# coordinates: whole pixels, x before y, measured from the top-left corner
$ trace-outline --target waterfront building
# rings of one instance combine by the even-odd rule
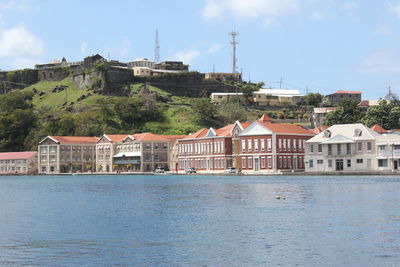
[[[233,124],[230,124],[224,127],[218,129],[210,128],[208,129],[204,128],[194,133],[189,135],[185,138],[178,140],[178,167],[179,171],[183,171],[190,167],[196,168],[198,170],[204,172],[220,172],[229,167],[233,167],[235,162],[233,152],[233,137],[237,137],[240,132],[244,130],[248,123],[241,123],[237,121]]]
[[[38,151],[39,152],[38,159],[38,173],[51,174],[82,172],[94,171],[96,162],[96,153],[95,149],[98,138],[96,137],[59,136],[48,136],[39,142]]]
[[[381,134],[376,137],[376,148],[377,148],[376,157],[377,171],[398,171],[400,166],[400,135],[396,134]]]
[[[96,172],[114,172],[113,163],[113,157],[117,152],[117,145],[122,144],[123,139],[129,135],[109,135],[105,134],[101,137],[100,137],[96,144]]]
[[[29,151],[27,152],[8,152],[0,153],[0,174],[32,174],[37,173],[37,151]]]
[[[313,132],[303,127],[294,124],[274,123],[271,118],[264,114],[259,120],[255,121],[239,134],[240,154],[239,152],[240,163],[238,167],[244,172],[266,172],[289,171],[299,171],[304,169],[305,142],[314,136]]]
[[[361,124],[344,124],[342,125],[334,125],[310,139],[306,142],[306,154],[305,158],[306,166],[305,170],[308,172],[323,172],[346,171],[360,171],[377,170],[378,164],[376,157],[376,140],[379,134],[367,127]]]
[[[113,164],[116,168],[116,170],[123,171],[146,172],[152,172],[158,167],[162,167],[169,170],[171,162],[170,159],[174,143],[177,139],[182,137],[182,135],[172,136],[174,135],[158,135],[150,133],[140,133],[126,136],[121,143],[117,144],[115,151],[115,155],[113,155]]]

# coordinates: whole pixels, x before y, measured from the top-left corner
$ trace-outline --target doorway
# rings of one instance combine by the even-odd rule
[[[259,171],[259,158],[254,158],[254,169],[255,171]]]
[[[336,171],[343,171],[343,159],[337,159],[336,162]]]

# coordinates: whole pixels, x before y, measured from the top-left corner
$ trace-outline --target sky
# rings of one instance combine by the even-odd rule
[[[189,0],[86,0],[0,0],[0,69],[7,70],[22,68],[33,68],[36,63],[46,63],[64,57],[69,61],[78,61],[87,56],[98,53],[106,58],[125,62],[144,57],[154,60],[155,32],[159,32],[161,60],[181,60],[190,65],[190,70],[202,72],[232,72],[232,49],[230,31],[238,31],[237,61],[238,71],[242,71],[244,81],[264,82],[266,87],[298,89],[303,93],[316,92],[327,94],[340,90],[358,90],[363,92],[363,99],[377,99],[385,97],[389,85],[394,93],[400,94],[400,0]]]

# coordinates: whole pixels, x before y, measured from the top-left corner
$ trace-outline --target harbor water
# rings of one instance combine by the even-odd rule
[[[296,266],[400,266],[400,177],[367,176],[363,177],[355,176],[270,176],[266,177],[246,176],[181,176],[166,175],[144,176],[90,176],[79,175],[75,176],[0,176],[0,266]]]

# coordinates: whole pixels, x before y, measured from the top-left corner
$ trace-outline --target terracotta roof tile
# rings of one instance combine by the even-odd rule
[[[152,133],[140,133],[138,134],[133,134],[132,136],[136,139],[142,141],[168,141],[170,140],[166,138],[161,135],[157,135]]]
[[[97,142],[99,138],[97,137],[89,137],[71,136],[49,136],[53,139],[57,141],[61,144],[67,144],[86,143],[93,143],[93,144]]]
[[[125,134],[127,135],[111,135],[105,134],[111,141],[112,142],[123,142],[121,141],[129,135]]]
[[[360,94],[363,92],[359,91],[349,91],[340,90],[336,91],[336,93],[341,94]]]
[[[209,129],[205,128],[203,128],[192,134],[187,135],[185,139],[200,138],[205,137]]]
[[[259,120],[261,122],[272,122],[273,121],[272,118],[270,118],[267,114],[263,114]]]
[[[372,130],[378,133],[387,133],[389,132],[380,126],[381,125],[376,124],[370,128],[372,129]]]
[[[321,127],[316,127],[316,128],[309,130],[316,134],[318,134],[329,128],[329,126],[319,126]]]
[[[313,132],[301,126],[293,124],[273,123],[267,123],[261,122],[262,126],[263,125],[275,133],[288,134],[298,134],[311,135],[315,135]]]
[[[165,138],[166,138],[171,141],[176,141],[178,139],[182,139],[188,136],[186,135],[160,135],[163,136]]]
[[[0,153],[0,160],[9,160],[24,159],[28,159],[38,153],[35,151],[27,151],[25,152],[8,152]]]

